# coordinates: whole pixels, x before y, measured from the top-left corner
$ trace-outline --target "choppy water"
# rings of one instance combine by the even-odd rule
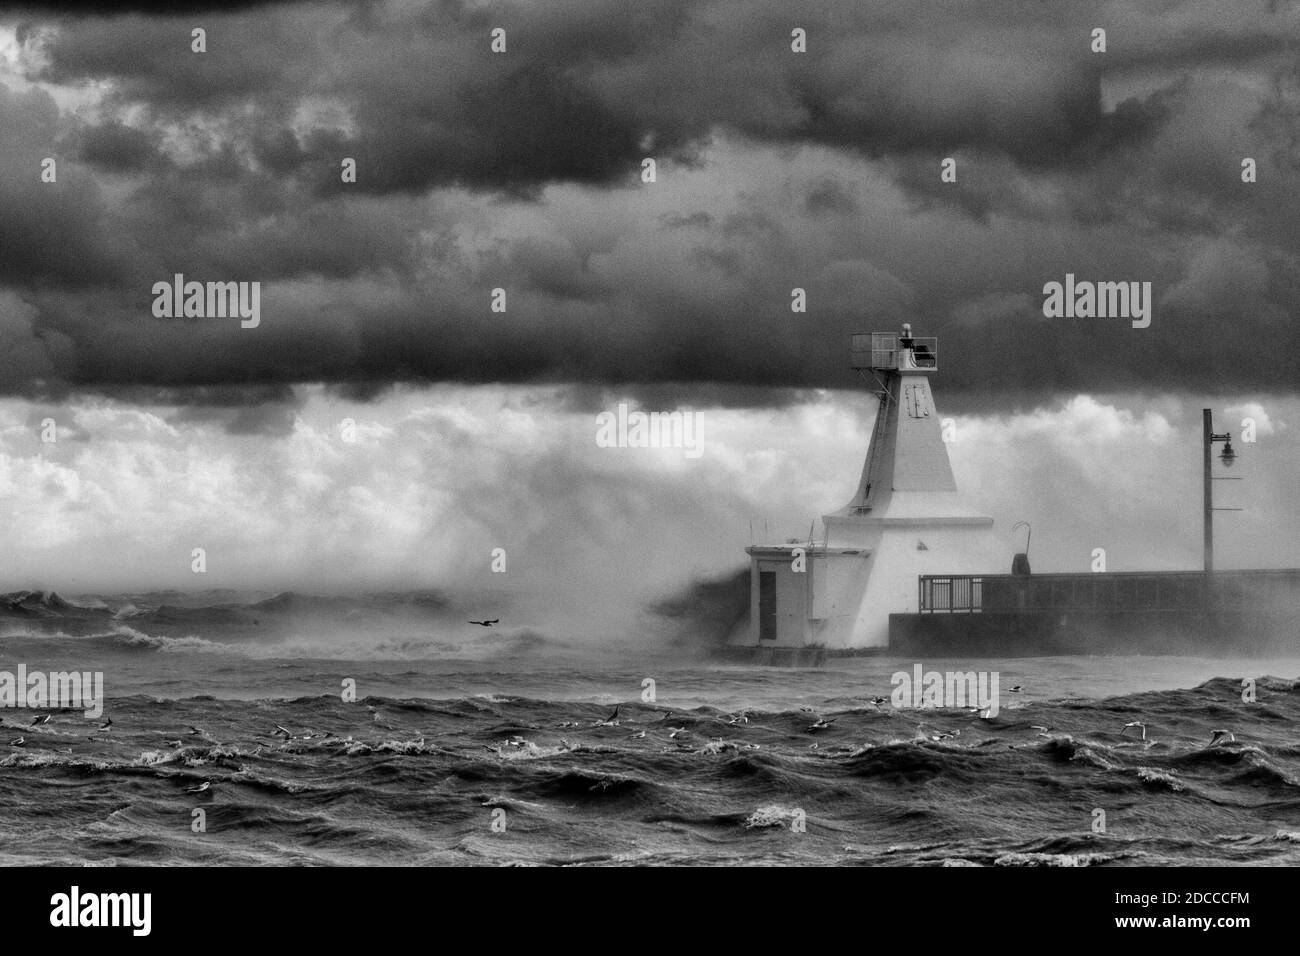
[[[29,710],[0,710],[0,863],[307,863],[311,864],[758,863],[1105,865],[1206,862],[1300,864],[1300,661],[1219,661],[1179,658],[1069,658],[922,662],[927,670],[997,670],[1002,690],[999,716],[986,719],[964,708],[916,710],[869,702],[891,694],[890,674],[913,667],[912,660],[851,659],[816,670],[723,666],[665,651],[566,647],[526,631],[469,629],[451,637],[396,631],[362,645],[342,639],[314,643],[310,631],[253,640],[226,620],[196,625],[194,635],[149,633],[148,621],[73,624],[57,617],[0,626],[0,669],[103,670],[111,730],[72,711],[32,728]],[[1258,682],[1256,703],[1242,702],[1241,678],[1270,675]],[[1230,729],[1236,740],[1207,747],[1215,729]],[[344,679],[356,681],[358,702],[340,698]],[[206,831],[193,832],[194,809],[204,810]],[[655,701],[642,701],[645,678],[654,679]],[[1105,812],[1105,833],[1091,832],[1098,809]],[[600,724],[618,705],[617,724]]]

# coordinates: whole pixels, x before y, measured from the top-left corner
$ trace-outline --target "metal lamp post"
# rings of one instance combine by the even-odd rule
[[[1232,467],[1236,457],[1231,444],[1231,437],[1229,433],[1214,434],[1210,409],[1203,409],[1203,497],[1204,501],[1203,524],[1204,570],[1207,576],[1214,571],[1213,554],[1213,512],[1217,510],[1232,511],[1240,511],[1240,508],[1215,508],[1213,504],[1211,481],[1216,480],[1241,480],[1236,478],[1218,477],[1211,475],[1211,460],[1213,443],[1223,442],[1225,446],[1220,456],[1225,467]]]

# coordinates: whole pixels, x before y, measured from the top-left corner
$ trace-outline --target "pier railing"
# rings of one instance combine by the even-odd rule
[[[1208,606],[1215,608],[1260,606],[1284,600],[1300,591],[1300,569],[1214,572],[1208,576],[1203,572],[1133,572],[1009,575],[922,575],[919,579],[918,607],[921,613],[967,613],[1033,611],[1146,611],[1185,610]]]

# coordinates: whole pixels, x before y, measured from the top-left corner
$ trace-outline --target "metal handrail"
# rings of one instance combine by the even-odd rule
[[[893,370],[897,368],[901,334],[894,332],[856,333],[851,336],[851,368],[856,369]],[[938,368],[938,350],[937,337],[925,337],[917,336],[912,339],[914,357],[919,367]]]
[[[918,608],[921,613],[976,613],[1001,610],[1048,611],[1082,610],[1111,611],[1153,611],[1191,609],[1206,606],[1240,606],[1269,599],[1275,587],[1279,593],[1290,593],[1300,587],[1300,569],[1217,572],[1208,577],[1201,571],[1080,573],[1024,575],[918,575]]]

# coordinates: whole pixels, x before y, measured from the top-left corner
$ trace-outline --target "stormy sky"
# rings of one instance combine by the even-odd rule
[[[1300,244],[1300,5],[1290,2],[976,3],[724,0],[484,2],[124,3],[17,3],[0,14],[0,483],[11,548],[0,568],[12,586],[187,583],[189,542],[217,541],[209,585],[470,581],[494,545],[516,549],[520,581],[547,548],[549,573],[659,586],[737,565],[751,518],[793,534],[852,494],[872,411],[846,364],[848,334],[911,324],[940,340],[939,406],[963,424],[951,451],[964,489],[1005,527],[1030,516],[1049,567],[1085,569],[1088,549],[1113,540],[1130,567],[1197,565],[1196,446],[1202,404],[1234,428],[1248,412],[1263,422],[1252,483],[1229,483],[1251,506],[1222,545],[1241,565],[1300,562],[1268,528],[1290,528],[1300,350],[1296,257]],[[709,451],[698,461],[593,447],[593,414],[621,402],[702,408]],[[151,287],[177,273],[202,281],[260,281],[262,322],[153,317]],[[1043,284],[1065,278],[1152,283],[1152,323],[1043,317]],[[344,417],[362,424],[361,441],[339,443]],[[47,416],[64,430],[53,446],[38,437]],[[807,53],[791,51],[792,29],[807,31]],[[807,312],[791,311],[793,288],[807,290]],[[491,52],[493,29],[506,30],[506,53]],[[57,182],[42,182],[43,159],[56,159]],[[956,182],[940,181],[943,159],[956,160]],[[343,159],[356,160],[356,183],[341,181]],[[495,288],[508,294],[504,314],[489,308]],[[1092,52],[1095,27],[1106,29],[1106,53]],[[1242,159],[1255,160],[1257,181],[1242,182]],[[196,27],[206,31],[206,53],[190,50]],[[643,159],[656,160],[656,181],[642,181]]]

